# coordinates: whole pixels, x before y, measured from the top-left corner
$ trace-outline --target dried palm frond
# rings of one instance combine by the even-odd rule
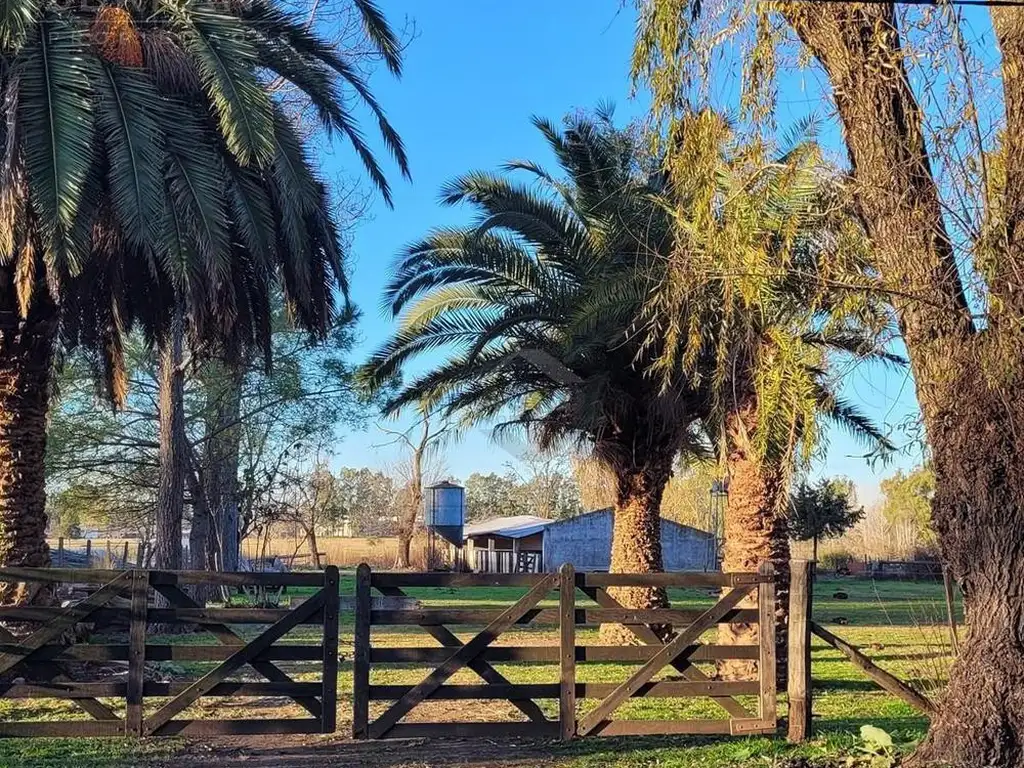
[[[202,88],[199,76],[194,63],[171,34],[165,29],[153,29],[142,32],[141,39],[146,68],[157,87],[161,92],[183,95],[200,94]]]

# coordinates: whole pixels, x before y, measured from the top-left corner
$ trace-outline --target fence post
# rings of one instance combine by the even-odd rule
[[[792,744],[806,741],[811,735],[813,706],[811,672],[811,624],[813,583],[811,562],[804,560],[794,560],[791,564],[791,581],[790,586],[787,695],[788,701],[788,739]]]
[[[63,568],[65,563],[64,552],[64,537],[58,537],[58,556],[57,560],[59,568]]]
[[[126,735],[143,736],[143,693],[149,581],[149,573],[140,569],[132,570],[129,640],[129,662],[126,697],[126,716],[125,723]]]
[[[322,712],[322,733],[332,733],[336,732],[337,706],[339,617],[339,575],[337,566],[330,565],[324,570],[324,585],[325,599],[324,606],[322,696],[321,704]]]
[[[92,556],[91,552],[92,548],[92,539],[86,539],[85,566],[87,569],[92,567]]]
[[[759,611],[759,657],[758,670],[760,682],[759,720],[775,724],[777,717],[776,648],[776,630],[775,601],[776,591],[774,566],[769,562],[764,562],[759,569],[760,575],[771,577],[758,585]]]
[[[127,569],[128,560],[129,542],[125,540],[123,548],[121,563],[121,568]]]
[[[560,690],[559,711],[560,737],[564,742],[573,739],[576,734],[576,709],[575,614],[575,572],[571,562],[561,565],[560,574],[559,607],[560,641]]]
[[[371,628],[371,571],[369,565],[363,563],[357,568],[355,591],[355,616],[353,670],[353,739],[369,739],[369,687]]]

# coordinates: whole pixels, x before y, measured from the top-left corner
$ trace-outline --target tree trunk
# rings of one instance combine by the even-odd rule
[[[964,589],[971,638],[954,663],[939,712],[913,760],[916,765],[1017,766],[1024,764],[1024,692],[1018,682],[1024,670],[1024,571],[1020,567],[1024,553],[1024,441],[1019,436],[1024,417],[1020,394],[1019,279],[1012,279],[1021,258],[1014,221],[1024,193],[1019,174],[1024,158],[1019,148],[1006,154],[1007,180],[1005,259],[992,270],[993,317],[986,331],[975,329],[959,276],[955,255],[945,228],[939,196],[922,131],[922,114],[910,87],[892,5],[782,5],[785,16],[828,73],[852,163],[859,209],[872,240],[881,275],[894,297],[932,453],[937,482],[932,514],[944,557]],[[1019,143],[1024,115],[1020,66],[1014,33],[1018,9],[993,19],[1003,47],[1007,94],[1007,137]]]
[[[748,404],[727,416],[727,436],[729,451],[727,458],[728,494],[724,518],[724,534],[722,568],[723,572],[757,572],[762,563],[771,562],[778,577],[776,607],[777,628],[776,637],[777,677],[785,681],[788,653],[787,638],[789,551],[788,525],[785,514],[786,491],[781,470],[764,466],[749,448],[748,438],[756,426],[756,410]],[[759,641],[758,624],[720,624],[718,631],[718,642],[725,645],[757,645]],[[718,668],[721,678],[729,680],[757,679],[757,665],[756,661],[728,660],[720,663]],[[739,608],[758,608],[757,592],[740,602]]]
[[[211,517],[202,482],[202,472],[189,445],[185,447],[189,450],[189,465],[186,472],[186,481],[190,491],[192,506],[192,516],[189,537],[189,555],[188,568],[194,570],[209,571],[215,569],[211,544],[213,538]],[[217,590],[213,584],[205,583],[189,586],[189,593],[198,604],[204,606],[217,596]]]
[[[211,520],[209,510],[203,498],[197,496],[193,501],[191,526],[189,536],[189,560],[188,567],[194,570],[211,570],[211,564],[209,558],[209,547]]]
[[[184,375],[183,366],[184,324],[183,311],[180,305],[176,308],[172,326],[160,342],[159,423],[159,470],[157,512],[154,553],[154,564],[157,569],[176,570],[181,569],[182,555],[182,526],[187,455],[184,408]]]
[[[315,531],[315,526],[311,526],[306,529],[306,537],[308,544],[311,557],[311,563],[313,568],[318,570],[322,568],[319,549]]]
[[[238,478],[241,432],[240,426],[242,385],[244,377],[244,366],[225,364],[216,368],[221,375],[207,386],[213,397],[212,412],[207,424],[205,494],[210,510],[212,531],[211,544],[214,549],[214,561],[222,571],[237,571],[239,563],[239,503]]]
[[[411,562],[411,535],[403,535],[401,532],[398,538],[397,566],[401,568],[408,568]],[[427,565],[428,569],[434,565],[432,563]]]
[[[409,498],[408,505],[399,523],[397,534],[398,542],[398,548],[396,564],[396,568],[409,568],[411,564],[411,542],[415,531],[416,519],[423,505],[422,486],[422,449],[413,453],[412,462],[412,475],[409,486]],[[434,563],[427,563],[428,568],[434,567]]]
[[[37,286],[27,317],[21,317],[14,289],[13,266],[4,266],[0,271],[0,566],[49,566],[50,556],[46,541],[45,484],[45,452],[50,373],[57,328],[57,312],[45,289],[45,276],[37,275]],[[0,584],[0,604],[22,604],[40,598],[38,585]]]
[[[1024,766],[1024,689],[1019,682],[1024,672],[1024,571],[1020,568],[1024,558],[1024,442],[1010,437],[1014,430],[1007,425],[1024,423],[1024,407],[983,393],[958,403],[945,429],[934,429],[933,460],[939,482],[932,510],[944,557],[964,592],[969,635],[951,669],[949,683],[925,741],[915,755],[916,765],[985,766]],[[983,387],[979,375],[964,374],[965,381]]]
[[[617,473],[613,533],[611,549],[610,573],[651,573],[664,571],[661,535],[660,505],[665,488],[670,478],[674,455],[670,453],[663,457],[656,457],[643,465],[630,467]],[[662,588],[640,587],[618,587],[609,589],[609,594],[625,607],[642,610],[664,608],[669,605],[666,591]],[[602,642],[624,644],[636,643],[635,636],[621,625],[603,625],[601,629]],[[669,627],[651,627],[662,636],[669,634]]]

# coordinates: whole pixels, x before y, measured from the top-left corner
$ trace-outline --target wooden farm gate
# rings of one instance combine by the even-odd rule
[[[0,581],[48,590],[54,599],[23,607],[0,607],[0,623],[28,625],[32,631],[15,635],[0,624],[0,697],[8,699],[67,699],[91,719],[52,721],[0,721],[0,736],[140,736],[303,733],[333,733],[336,722],[339,581],[337,568],[315,573],[236,573],[188,571],[1,568]],[[308,718],[198,719],[177,717],[206,697],[288,697],[308,713]],[[193,589],[218,585],[231,588],[256,587],[270,591],[286,587],[315,589],[295,608],[203,608],[189,594]],[[156,624],[174,633],[173,625],[191,625],[214,637],[216,644],[171,644],[149,641],[146,627]],[[211,662],[196,679],[163,681],[155,662]],[[310,663],[302,672],[320,672],[320,682],[297,682],[277,664],[281,661]],[[281,642],[290,631],[313,624],[315,636],[298,642]],[[86,585],[82,599],[58,602],[67,585]],[[73,641],[84,624],[103,644]],[[247,668],[263,679],[258,682],[234,679]],[[98,674],[105,680],[84,682]]]
[[[552,574],[373,573],[365,564],[357,571],[355,633],[353,736],[365,739],[422,737],[521,736],[574,738],[588,735],[773,733],[776,729],[775,580],[771,573],[675,573],[639,574],[577,573],[569,565]],[[372,590],[388,597],[405,597],[407,588],[518,587],[527,590],[510,607],[478,609],[430,607],[413,610],[376,610]],[[426,700],[507,700],[527,719],[519,722],[402,722]],[[678,698],[709,696],[724,712],[721,720],[615,720],[612,715],[632,698]],[[634,610],[623,607],[608,589],[615,587],[709,588],[723,591],[715,604],[701,609]],[[378,647],[370,641],[374,626],[417,625],[440,645],[433,647]],[[694,664],[722,659],[757,660],[758,680],[726,682],[712,680]],[[625,625],[642,645],[615,646],[578,644],[576,628],[610,623]],[[702,644],[701,637],[721,623],[759,623],[761,642],[757,645]],[[437,666],[416,685],[371,685],[371,669],[408,663]],[[555,683],[514,684],[494,667],[494,663],[549,662]],[[559,645],[495,645],[506,631],[544,624],[558,626]],[[589,662],[640,665],[624,679],[613,683],[578,682],[577,669]],[[482,680],[479,684],[445,684],[450,678],[465,667]],[[450,627],[457,625],[481,627],[465,642]],[[558,700],[557,715],[549,718],[537,700]],[[657,674],[670,666],[681,681],[656,681]],[[371,718],[371,701],[393,702],[380,713]],[[596,707],[576,707],[579,699],[598,699]],[[757,697],[754,709],[737,696]],[[740,606],[750,596],[757,608]]]

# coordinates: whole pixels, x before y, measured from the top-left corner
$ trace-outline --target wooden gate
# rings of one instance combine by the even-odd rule
[[[19,638],[0,626],[0,682],[0,698],[17,699],[55,698],[70,700],[93,719],[87,720],[0,722],[0,736],[189,735],[334,732],[336,717],[339,581],[336,567],[320,573],[219,573],[190,571],[40,569],[0,568],[0,582],[40,584],[51,590],[58,584],[90,585],[95,591],[65,607],[40,606],[0,607],[0,622],[38,625],[34,631]],[[315,592],[293,608],[203,608],[188,594],[187,587],[197,585],[315,588]],[[288,697],[308,713],[310,717],[212,720],[178,717],[204,697]],[[152,625],[196,625],[216,640],[216,646],[148,643],[147,626]],[[145,665],[160,662],[210,662],[214,665],[195,680],[166,682],[153,680]],[[70,679],[62,662],[126,665],[124,680],[92,682]],[[99,644],[73,642],[76,627],[86,623],[105,635],[127,633],[126,642]],[[297,682],[275,662],[313,662],[322,673],[320,682]],[[297,643],[279,643],[289,632],[303,625],[323,627],[319,637]],[[232,680],[247,666],[265,681]],[[123,716],[110,700],[123,700]],[[146,707],[150,699],[160,699],[159,705]],[[88,665],[76,675],[87,676]]]
[[[373,573],[364,565],[357,570],[353,734],[357,738],[400,738],[426,736],[559,736],[564,739],[590,735],[773,733],[776,729],[774,576],[770,572],[746,573],[577,574],[567,565],[557,574],[507,574]],[[525,587],[526,593],[505,609],[423,608],[416,610],[375,610],[372,589],[387,597],[404,596],[408,587],[497,587]],[[426,700],[501,699],[509,701],[526,719],[520,722],[401,722]],[[616,720],[611,716],[631,698],[710,697],[726,715],[720,720]],[[700,609],[635,610],[623,607],[608,591],[612,587],[714,588],[727,590],[714,605]],[[418,625],[441,646],[384,648],[371,644],[372,626]],[[610,623],[624,624],[643,645],[623,646],[580,645],[576,638],[576,627]],[[708,678],[695,664],[720,659],[757,660],[758,680],[725,683]],[[427,676],[414,686],[371,684],[371,668],[398,663],[437,664]],[[700,642],[703,635],[721,623],[757,623],[761,628],[759,645],[723,645]],[[493,644],[508,629],[545,624],[558,626],[558,645],[506,646]],[[494,667],[493,663],[550,662],[555,683],[515,684]],[[577,668],[589,662],[639,664],[638,668],[618,683],[578,682]],[[474,671],[483,683],[471,685],[445,683],[464,667]],[[461,624],[481,627],[465,642],[449,627]],[[684,681],[654,680],[665,667],[671,667]],[[538,700],[558,699],[557,715],[548,716]],[[373,701],[393,702],[373,719],[369,716]],[[741,601],[755,593],[758,608],[741,608]],[[757,697],[754,710],[737,696]],[[596,706],[576,706],[579,699],[596,699]],[[557,604],[541,605],[557,589]],[[658,626],[672,629],[659,634]],[[586,600],[577,602],[578,591]]]

